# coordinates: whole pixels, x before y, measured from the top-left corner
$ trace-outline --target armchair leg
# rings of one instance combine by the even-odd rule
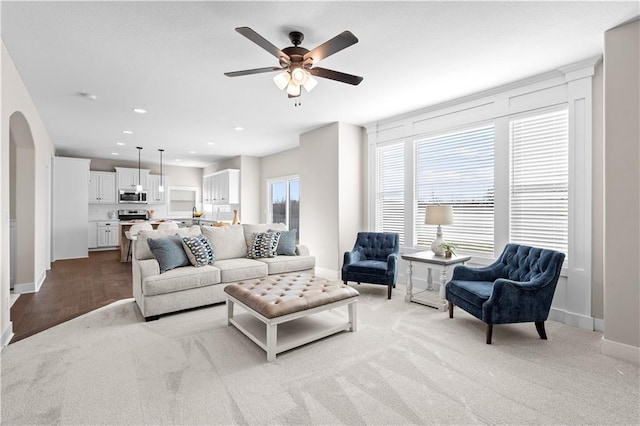
[[[449,318],[453,318],[453,312],[454,304],[450,301],[449,300],[448,305]]]
[[[392,289],[392,285],[388,285],[388,299],[391,299]]]
[[[486,335],[486,344],[491,344],[492,339],[492,335],[493,325],[491,324],[487,324]]]
[[[535,322],[536,329],[541,339],[546,340],[547,340],[547,337],[545,329],[544,322],[543,321],[541,322]]]

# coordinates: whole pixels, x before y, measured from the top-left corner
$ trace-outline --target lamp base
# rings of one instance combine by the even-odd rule
[[[439,246],[444,242],[442,235],[441,227],[442,226],[438,225],[437,230],[437,234],[435,239],[432,243],[431,245],[431,249],[433,253],[439,256],[444,256],[445,252],[445,250]]]

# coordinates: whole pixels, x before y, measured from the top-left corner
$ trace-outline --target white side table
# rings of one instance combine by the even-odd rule
[[[447,308],[447,302],[445,299],[445,289],[447,273],[459,264],[463,264],[469,260],[472,256],[453,256],[451,257],[439,256],[430,251],[423,251],[414,253],[401,255],[402,259],[409,261],[408,279],[406,290],[405,301],[418,303],[438,309],[440,311],[445,311]],[[427,289],[413,294],[413,262],[426,264],[428,269],[427,284]],[[432,271],[440,271],[440,285],[439,292],[434,291],[432,287],[433,278]]]

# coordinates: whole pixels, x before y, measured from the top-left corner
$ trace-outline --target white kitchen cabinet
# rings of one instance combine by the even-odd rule
[[[117,221],[98,221],[97,224],[97,247],[113,247],[119,245],[119,235],[118,237],[119,226]]]
[[[227,169],[204,177],[203,182],[203,200],[204,204],[224,205],[239,204],[240,192],[240,171],[236,169]]]
[[[98,247],[97,221],[91,221],[89,222],[88,223],[89,227],[88,232],[88,248],[90,249]]]
[[[147,190],[147,199],[149,204],[165,204],[166,200],[165,194],[167,190],[167,176],[162,176],[163,185],[165,189],[165,192],[160,192],[159,188],[161,181],[160,175],[149,175],[147,182],[148,186],[146,190]]]
[[[148,178],[151,170],[146,169],[140,169],[140,171],[136,168],[129,168],[115,167],[116,171],[117,189],[124,190],[135,190],[140,181],[141,186],[142,184],[143,191],[147,191],[148,185]]]
[[[104,172],[90,171],[89,190],[89,204],[116,204],[116,173],[112,172]]]

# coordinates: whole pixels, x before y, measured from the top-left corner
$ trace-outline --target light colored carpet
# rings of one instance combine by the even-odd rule
[[[279,355],[274,363],[266,363],[266,353],[234,328],[226,325],[226,308],[222,305],[161,317],[158,321],[144,323],[134,302],[126,299],[8,346],[2,353],[1,424],[425,424],[639,424],[639,367],[601,355],[599,349],[601,334],[572,328],[555,322],[547,322],[548,341],[539,340],[533,324],[494,326],[493,346],[484,344],[484,324],[456,308],[456,319],[423,306],[403,301],[404,288],[395,289],[393,299],[388,301],[383,286],[357,286],[362,295],[358,307],[358,331],[341,333]]]

